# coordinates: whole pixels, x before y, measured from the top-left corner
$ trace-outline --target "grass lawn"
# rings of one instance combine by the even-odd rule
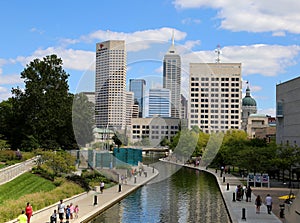
[[[0,186],[0,206],[4,201],[9,200],[16,200],[25,195],[37,192],[47,192],[52,190],[56,188],[56,186],[50,181],[30,173],[25,173],[13,180],[5,184]]]
[[[61,182],[59,186],[56,185],[52,182],[36,175],[29,173],[25,173],[13,180],[5,184],[0,186],[0,223],[6,222],[15,218],[20,214],[21,210],[24,210],[27,202],[31,202],[34,212],[55,203],[62,199],[74,196],[75,194],[79,194],[85,191],[79,186],[79,185],[61,178]]]

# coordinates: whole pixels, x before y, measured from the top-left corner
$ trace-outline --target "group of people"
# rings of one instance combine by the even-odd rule
[[[239,201],[243,200],[245,194],[246,198],[246,202],[251,202],[251,198],[252,190],[250,186],[246,187],[247,186],[238,185],[236,188],[236,200]]]
[[[25,208],[25,210],[22,210],[21,214],[18,217],[18,222],[21,223],[30,223],[30,220],[33,213],[33,211],[32,207],[29,202],[28,202]]]
[[[266,198],[265,199],[265,203],[267,207],[267,210],[268,214],[271,214],[273,201],[272,200],[272,196],[271,198],[270,194],[267,194]],[[260,208],[262,204],[262,199],[260,195],[258,195],[255,201],[256,209],[256,213],[259,214],[260,212]]]
[[[66,223],[70,223],[69,222],[70,219],[74,219],[78,218],[79,209],[78,205],[75,205],[74,207],[73,203],[69,203],[71,204],[66,206],[62,199],[61,201],[60,199],[60,204],[59,202],[57,210],[55,209],[53,213],[50,217],[50,223],[57,223],[57,215],[58,213],[58,217],[61,223],[63,222],[64,216],[66,219]]]

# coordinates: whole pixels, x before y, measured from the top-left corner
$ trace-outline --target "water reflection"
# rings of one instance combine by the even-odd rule
[[[103,213],[93,220],[92,223],[113,223],[118,222],[129,223],[150,222],[173,223],[178,222],[182,223],[187,222],[214,223],[221,222],[223,223],[230,222],[220,192],[213,176],[206,173],[185,168],[181,168],[170,177],[156,183],[146,185],[136,191],[114,206]]]

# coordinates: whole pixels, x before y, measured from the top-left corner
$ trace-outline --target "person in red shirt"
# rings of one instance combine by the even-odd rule
[[[33,213],[33,211],[32,207],[28,201],[26,208],[25,209],[25,213],[27,217],[27,223],[30,223],[30,219]]]

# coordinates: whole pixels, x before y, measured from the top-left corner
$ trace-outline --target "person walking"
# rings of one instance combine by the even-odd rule
[[[66,223],[69,223],[70,215],[70,207],[68,204],[66,210],[65,208],[66,216]]]
[[[256,213],[259,214],[260,212],[260,208],[262,204],[262,200],[260,196],[261,195],[258,195],[255,201],[256,209]]]
[[[25,209],[25,213],[27,217],[27,223],[30,223],[30,219],[33,213],[33,209],[29,202],[28,202]]]
[[[266,199],[265,197],[265,201],[267,208],[268,214],[271,214],[272,208],[272,203],[273,205],[272,198],[269,193],[268,195],[267,193]]]
[[[50,217],[50,223],[57,223],[57,212],[55,209],[53,213]]]
[[[64,215],[66,206],[65,205],[63,202],[63,200],[60,200],[60,203],[58,205],[58,211],[60,222],[63,223]]]
[[[78,205],[76,205],[74,211],[75,215],[75,219],[79,218],[78,217],[79,212],[79,208]]]
[[[72,202],[71,204],[70,202],[70,219],[73,219],[74,217],[74,211],[75,207]]]
[[[20,215],[19,215],[17,219],[19,223],[27,223],[27,217],[24,210],[22,210]]]
[[[252,190],[249,184],[248,187],[246,189],[246,202],[249,202],[247,201],[251,202],[251,196]]]
[[[100,186],[100,192],[103,193],[104,187],[105,185],[103,181],[101,181]]]

